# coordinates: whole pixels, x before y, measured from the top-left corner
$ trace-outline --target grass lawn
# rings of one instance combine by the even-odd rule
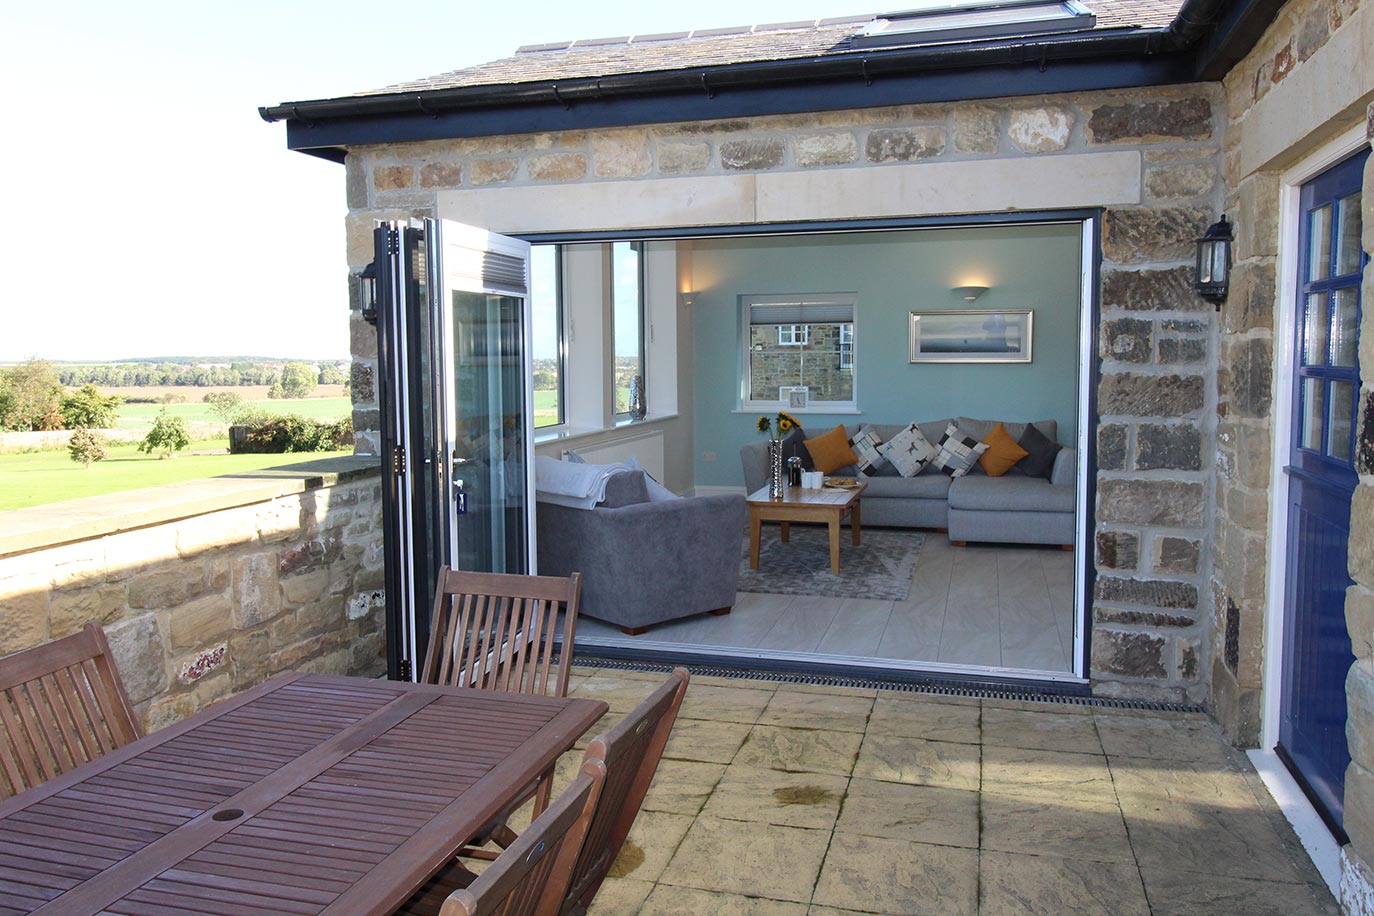
[[[250,401],[244,405],[277,415],[296,414],[314,419],[337,420],[351,415],[352,405],[349,397],[332,397],[328,398],[314,398]],[[188,421],[201,421],[218,422],[219,418],[214,415],[209,405],[199,401],[166,405],[140,403],[119,405],[117,427],[128,429],[145,429],[151,426],[152,419],[165,407],[169,415],[182,417]]]
[[[535,390],[533,394],[534,412],[533,426],[537,428],[558,424],[558,390]]]
[[[225,454],[203,455],[182,454],[168,461],[138,452],[135,444],[109,446],[109,457],[87,469],[71,460],[66,450],[0,455],[0,511],[63,501],[67,500],[290,464],[322,458],[351,455],[352,451],[304,453],[228,455],[228,439],[192,443],[188,451],[224,450]]]

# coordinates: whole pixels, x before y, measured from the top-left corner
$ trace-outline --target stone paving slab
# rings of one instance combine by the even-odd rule
[[[693,683],[646,804],[590,916],[1013,916],[1216,916],[1339,916],[1335,902],[1243,755],[1229,748],[1205,715],[1001,701],[714,678]],[[659,673],[578,670],[577,695],[606,699],[615,710],[596,727],[604,731],[665,677]],[[559,761],[556,788],[573,779],[580,750]]]

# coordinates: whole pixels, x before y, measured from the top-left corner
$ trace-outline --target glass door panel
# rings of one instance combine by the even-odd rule
[[[1330,361],[1332,366],[1352,368],[1356,365],[1358,334],[1359,291],[1354,286],[1333,290],[1334,312],[1331,333]]]
[[[1308,251],[1308,282],[1323,280],[1329,277],[1331,249],[1331,205],[1324,205],[1312,211],[1309,218],[1310,245]]]
[[[456,290],[451,292],[451,356],[454,412],[453,483],[458,510],[455,516],[456,566],[464,570],[523,574],[529,572],[529,532],[526,520],[529,509],[526,415],[528,376],[526,372],[524,300],[517,297]]]
[[[1322,448],[1325,410],[1324,409],[1323,384],[1321,378],[1308,378],[1303,380],[1302,393],[1302,414],[1301,447],[1320,452]]]
[[[1311,293],[1306,297],[1303,327],[1303,365],[1318,366],[1325,364],[1328,346],[1327,337],[1328,313],[1326,292]]]
[[[1350,462],[1352,458],[1352,436],[1354,413],[1354,383],[1350,381],[1334,380],[1330,383],[1330,403],[1327,424],[1327,455],[1333,459],[1344,462]]]

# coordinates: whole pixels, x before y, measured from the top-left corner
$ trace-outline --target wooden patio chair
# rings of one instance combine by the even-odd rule
[[[581,592],[581,574],[564,577],[529,576],[458,571],[445,566],[440,570],[431,622],[430,640],[420,679],[425,683],[560,697],[566,696]],[[485,832],[464,854],[487,859],[495,854],[479,847],[490,840],[505,848],[516,838],[503,819]],[[535,817],[548,806],[554,773],[550,768],[513,807],[535,795]],[[560,611],[564,615],[558,665],[553,667]]]
[[[110,647],[100,626],[92,621],[78,633],[0,659],[0,798],[6,798],[42,783],[142,737],[143,733],[110,654]]]
[[[426,683],[561,697],[566,696],[581,586],[580,573],[565,577],[529,576],[455,571],[446,566],[440,570],[432,616],[430,638],[421,678]],[[557,667],[552,668],[559,612],[563,611],[562,646]]]
[[[606,769],[598,760],[585,761],[576,780],[528,828],[479,875],[475,875],[456,861],[450,862],[393,915],[397,916],[556,916],[565,897],[605,779]]]
[[[604,763],[606,774],[604,785],[560,912],[565,914],[584,909],[590,905],[625,842],[653,779],[691,678],[686,670],[677,668],[666,681],[609,731],[593,739],[584,754],[584,766],[594,762]]]

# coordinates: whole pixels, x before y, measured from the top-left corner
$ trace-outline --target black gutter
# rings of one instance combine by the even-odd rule
[[[1067,61],[1047,68],[1034,61],[1017,66],[911,73],[874,80],[870,85],[852,78],[719,90],[709,96],[699,91],[588,99],[571,106],[547,101],[516,106],[476,107],[422,116],[412,109],[396,114],[315,121],[287,121],[287,147],[340,161],[349,146],[666,123],[726,119],[896,105],[1053,94],[1090,89],[1126,88],[1191,82],[1192,62],[1185,54],[1113,61]]]
[[[281,120],[309,121],[402,114],[433,115],[472,108],[553,103],[563,105],[616,97],[692,92],[708,95],[743,88],[840,79],[869,81],[919,71],[1042,64],[1075,59],[1157,55],[1180,50],[1185,46],[1172,29],[1133,29],[1120,32],[1077,34],[1040,38],[1032,43],[1010,41],[917,47],[795,59],[750,62],[680,70],[622,74],[578,79],[498,84],[294,102],[259,108],[260,117],[269,122]]]

